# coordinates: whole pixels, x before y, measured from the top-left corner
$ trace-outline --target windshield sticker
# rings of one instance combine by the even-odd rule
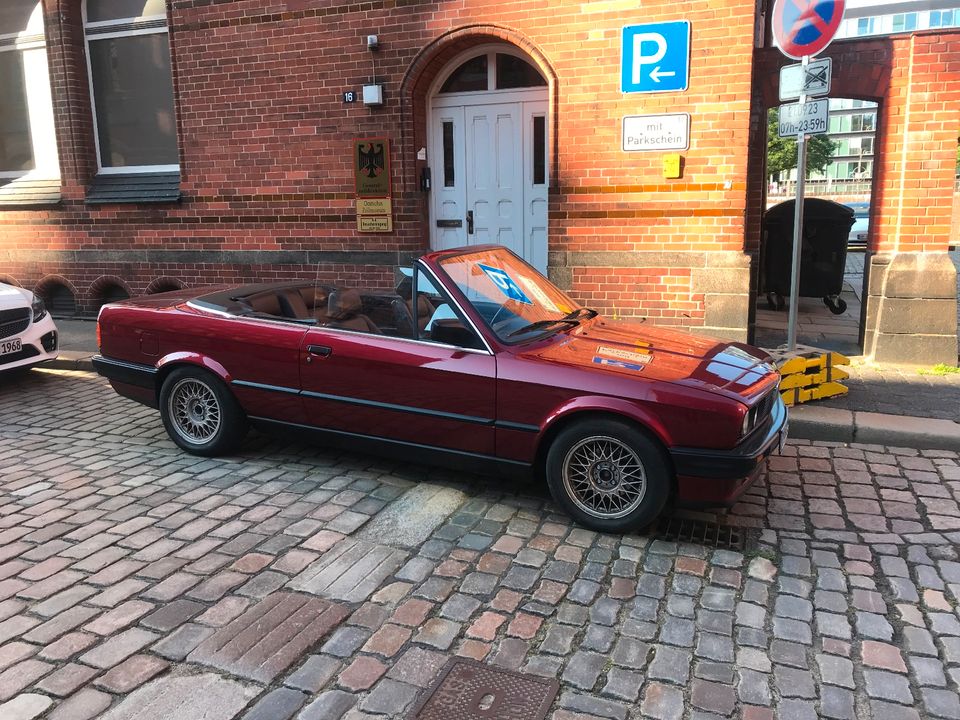
[[[645,370],[643,364],[629,363],[614,359],[606,358],[594,355],[593,362],[600,365],[610,367],[620,368],[638,372]]]
[[[483,271],[500,291],[510,299],[520,302],[524,304],[533,305],[533,303],[514,280],[503,270],[491,267],[478,263],[478,267]]]
[[[545,308],[554,312],[561,312],[557,305],[551,301],[547,294],[531,279],[523,275],[518,275],[518,278],[529,293]],[[567,309],[566,313],[570,312]]]
[[[643,364],[649,363],[653,358],[649,353],[637,352],[602,346],[598,346],[596,353],[600,356],[604,356],[617,359],[630,361]]]

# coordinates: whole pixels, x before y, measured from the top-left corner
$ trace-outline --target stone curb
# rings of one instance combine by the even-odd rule
[[[56,359],[44,363],[41,367],[50,369],[69,370],[94,371],[92,360],[93,353],[82,351],[61,351]]]
[[[790,409],[790,436],[794,438],[850,443],[854,442],[889,446],[960,451],[960,424],[947,420],[895,415],[811,406],[802,406]]]

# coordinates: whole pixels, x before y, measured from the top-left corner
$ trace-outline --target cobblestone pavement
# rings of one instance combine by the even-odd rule
[[[596,718],[876,718],[960,718],[960,560],[960,465],[956,453],[793,443],[771,465],[768,481],[754,489],[726,519],[752,529],[743,552],[668,541],[645,535],[607,536],[575,527],[532,489],[254,437],[240,457],[206,460],[181,454],[165,437],[157,413],[119,398],[97,377],[84,373],[36,371],[0,383],[0,719],[85,718],[171,720],[401,718],[450,657],[459,655],[560,680],[560,693],[548,717],[558,720]]]

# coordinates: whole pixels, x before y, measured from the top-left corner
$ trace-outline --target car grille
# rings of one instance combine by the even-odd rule
[[[7,354],[0,356],[0,368],[4,365],[30,358],[39,355],[40,353],[33,345],[26,345],[19,352]]]
[[[749,410],[749,426],[752,430],[761,425],[768,416],[770,415],[777,396],[776,388],[765,396]]]
[[[29,326],[31,311],[29,308],[15,308],[17,309],[4,310],[0,311],[0,339],[14,336],[24,331]]]

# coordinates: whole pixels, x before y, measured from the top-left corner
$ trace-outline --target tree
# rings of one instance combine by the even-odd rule
[[[778,110],[774,108],[768,111],[768,128],[767,171],[768,175],[779,177],[780,173],[796,168],[798,158],[796,138],[781,138],[778,134]],[[806,172],[808,179],[813,172],[823,172],[830,163],[837,143],[824,134],[810,135],[807,141],[807,163]]]

